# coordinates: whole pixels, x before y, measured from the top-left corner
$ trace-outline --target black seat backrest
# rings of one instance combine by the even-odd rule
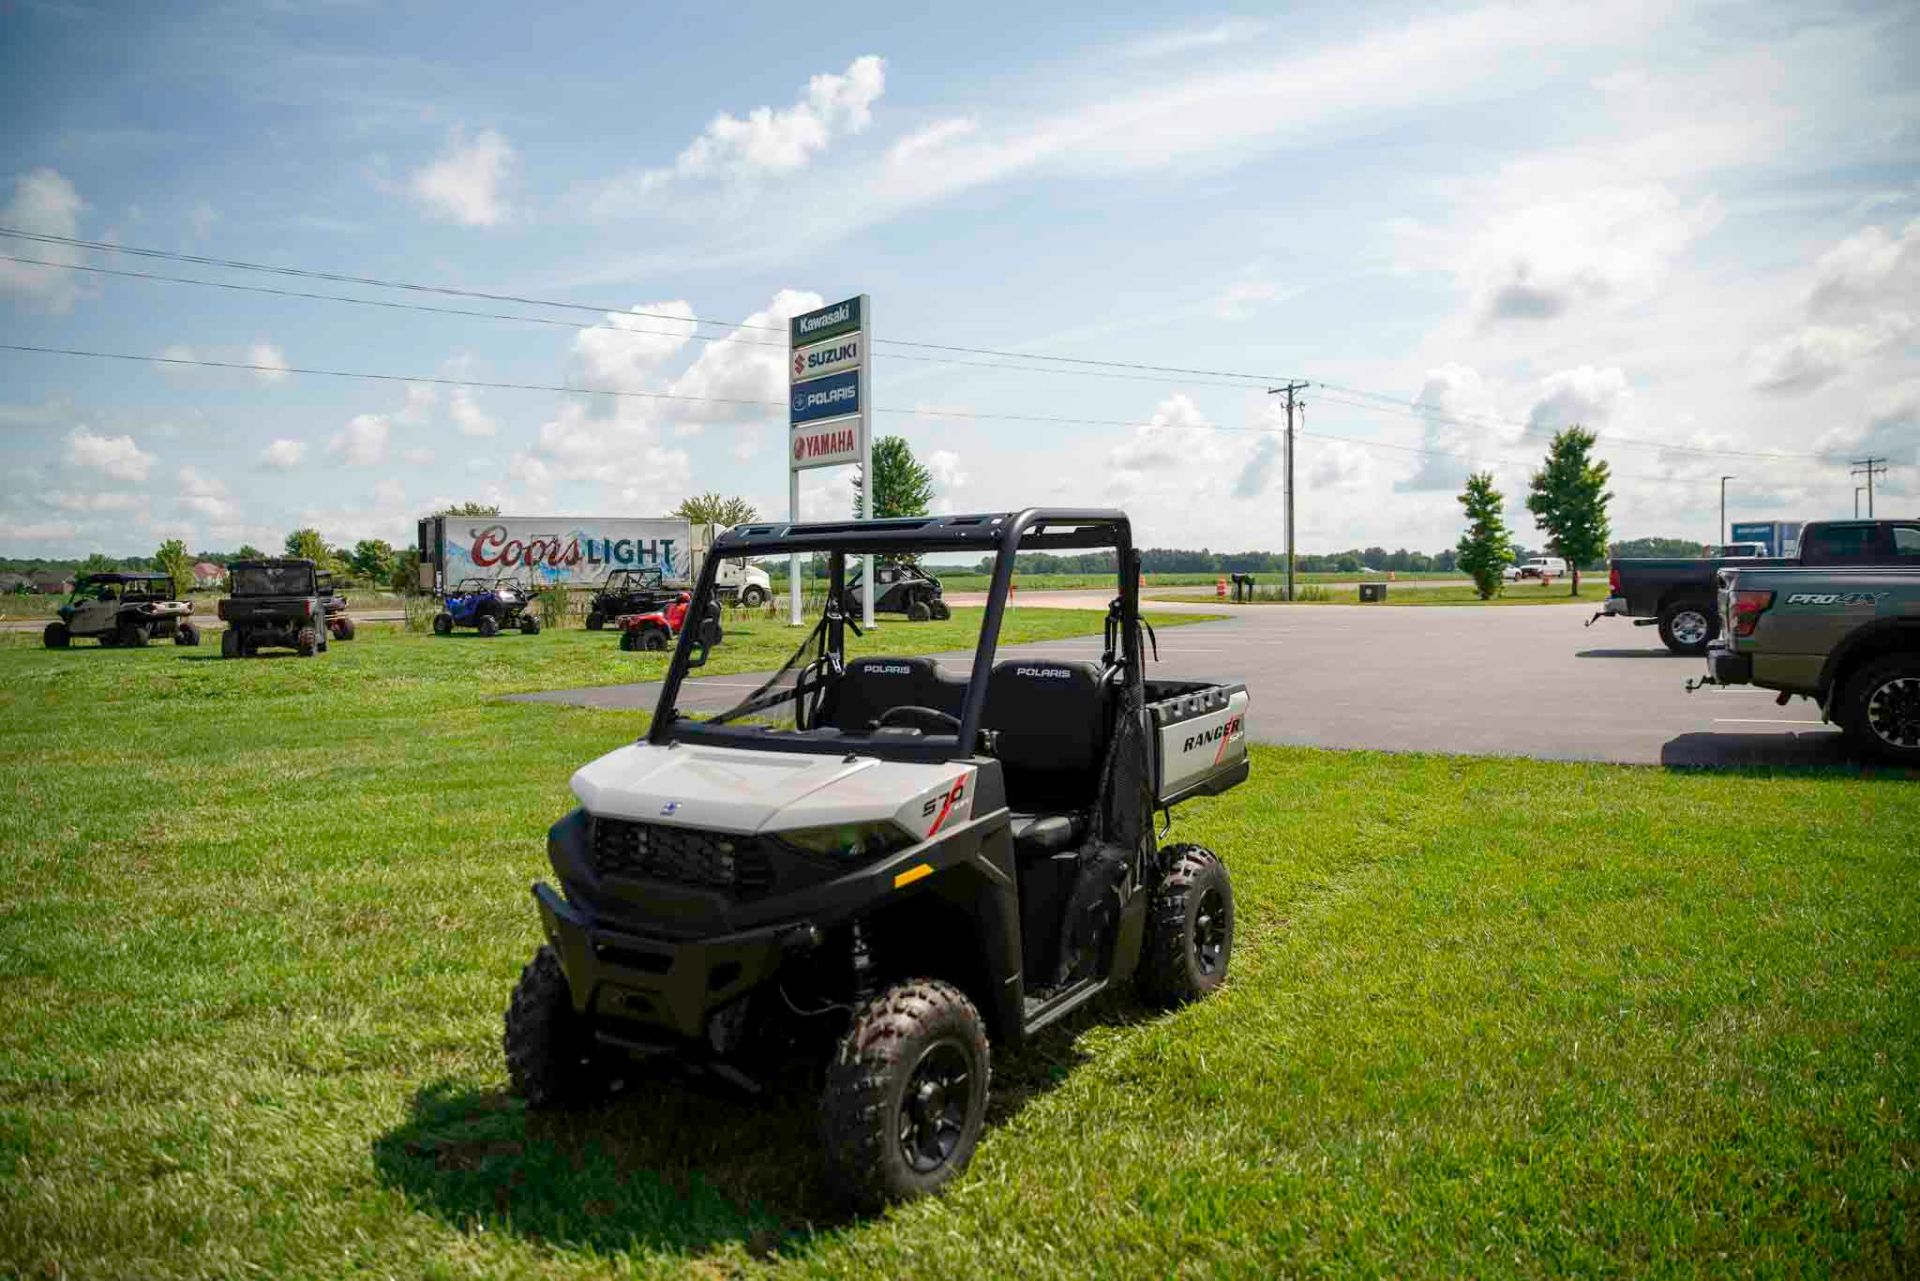
[[[1017,659],[1000,662],[992,669],[982,724],[997,734],[995,752],[1002,764],[1009,806],[1018,811],[1085,809],[1093,804],[1110,732],[1111,708],[1101,668],[1095,663],[1046,659]]]
[[[865,657],[849,662],[842,677],[828,693],[818,720],[848,733],[864,733],[881,714],[893,708],[910,705],[927,707],[959,717],[964,700],[966,681],[944,675],[930,658]]]

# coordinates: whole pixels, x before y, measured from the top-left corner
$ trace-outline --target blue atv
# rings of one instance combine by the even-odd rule
[[[443,610],[433,618],[433,631],[439,635],[448,635],[457,627],[472,627],[483,637],[491,637],[508,628],[516,628],[526,635],[536,635],[540,629],[538,618],[527,610],[528,594],[522,586],[509,579],[489,580],[475,577],[461,580],[443,599]]]

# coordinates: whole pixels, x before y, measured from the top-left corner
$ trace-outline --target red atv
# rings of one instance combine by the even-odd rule
[[[682,592],[662,610],[626,615],[617,618],[614,623],[620,630],[619,648],[623,651],[665,651],[683,628],[691,600],[691,593]],[[700,638],[710,646],[718,645],[723,638],[718,601],[710,605]]]

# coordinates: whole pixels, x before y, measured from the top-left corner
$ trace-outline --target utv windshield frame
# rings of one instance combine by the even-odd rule
[[[1080,551],[1112,548],[1116,554],[1116,617],[1109,612],[1106,635],[1114,657],[1138,680],[1142,671],[1138,613],[1138,577],[1128,516],[1119,510],[1031,508],[1020,512],[803,524],[758,524],[737,526],[715,539],[692,594],[691,617],[712,599],[720,563],[738,557],[823,553],[840,564],[843,581],[848,557],[868,555],[992,552],[996,560],[971,665],[957,734],[864,735],[769,732],[762,727],[719,725],[687,718],[675,711],[683,681],[706,657],[696,627],[682,629],[645,741],[657,745],[684,743],[772,751],[864,756],[914,762],[960,760],[980,755],[982,713],[1019,550]],[[834,602],[844,582],[829,581],[822,616],[811,631],[794,630],[797,655],[814,633],[824,628],[823,649],[845,662],[845,630],[858,621],[843,616]]]

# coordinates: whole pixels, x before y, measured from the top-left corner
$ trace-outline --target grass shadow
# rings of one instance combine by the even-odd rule
[[[831,1200],[822,1183],[815,1093],[796,1081],[756,1098],[707,1078],[652,1074],[630,1083],[615,1103],[575,1114],[535,1113],[501,1090],[474,1090],[449,1081],[428,1085],[415,1094],[406,1120],[373,1143],[373,1162],[382,1181],[403,1191],[415,1205],[464,1230],[512,1234],[554,1247],[699,1256],[736,1244],[755,1258],[802,1251],[819,1234],[856,1226],[862,1221]],[[1079,1033],[1095,1023],[1121,1025],[1144,1021],[1152,1014],[1116,995],[1097,1000],[1011,1051],[996,1053],[987,1134],[1060,1084],[1088,1057],[1077,1045]]]
[[[1575,652],[1575,658],[1653,658],[1687,660],[1699,663],[1702,656],[1677,654],[1663,647],[1657,648],[1627,649],[1588,649]]]

